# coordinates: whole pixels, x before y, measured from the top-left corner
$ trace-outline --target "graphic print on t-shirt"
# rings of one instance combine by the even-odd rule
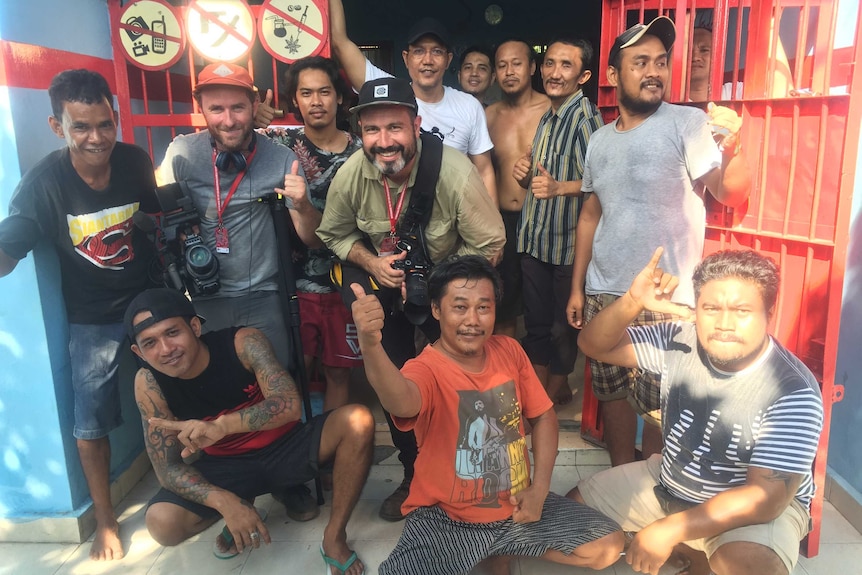
[[[527,463],[525,459],[526,443],[520,432],[520,409],[513,380],[493,388],[482,392],[471,390],[459,391],[459,430],[455,466],[455,484],[452,491],[452,501],[471,501],[480,506],[499,507],[499,499],[508,499],[510,493],[516,493],[529,486],[529,475]]]
[[[447,135],[451,135],[455,133],[455,128],[453,127],[445,134],[438,126],[434,126],[429,130],[424,129],[426,128],[421,128],[421,132],[432,135],[444,142]]]
[[[77,215],[66,214],[70,237],[76,253],[100,268],[112,270],[122,270],[124,264],[135,258],[132,243],[133,215],[138,209],[140,203],[134,202],[126,205],[108,208],[93,213]]]

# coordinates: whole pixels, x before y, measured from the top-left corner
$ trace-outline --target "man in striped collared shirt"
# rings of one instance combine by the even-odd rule
[[[582,94],[581,87],[591,76],[589,66],[593,56],[592,46],[585,40],[560,38],[550,44],[541,68],[544,87],[552,106],[540,120],[531,148],[515,165],[512,176],[528,191],[522,208],[518,236],[518,253],[525,253],[522,261],[525,328],[527,332],[523,345],[540,379],[555,402],[567,403],[572,400],[567,380],[577,358],[576,331],[566,323],[566,308],[574,259],[575,228],[580,207],[581,181],[587,144],[591,134],[603,125],[597,108]]]

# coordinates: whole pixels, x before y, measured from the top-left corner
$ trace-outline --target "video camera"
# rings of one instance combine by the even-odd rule
[[[404,259],[393,261],[391,265],[393,269],[401,270],[405,272],[406,299],[404,303],[404,312],[409,321],[415,325],[422,325],[430,313],[430,299],[427,280],[432,268],[432,263],[426,255],[425,243],[421,226],[414,226],[410,233],[404,234],[396,244],[396,253],[408,252]]]
[[[220,286],[218,274],[219,262],[216,256],[205,244],[194,228],[200,225],[200,218],[190,198],[186,193],[181,183],[172,183],[156,188],[156,194],[162,213],[162,226],[156,236],[156,243],[162,266],[157,279],[167,287],[188,292],[189,296],[211,295],[217,292]],[[153,230],[148,230],[136,220],[139,226],[147,231],[154,231],[157,226],[148,219]]]

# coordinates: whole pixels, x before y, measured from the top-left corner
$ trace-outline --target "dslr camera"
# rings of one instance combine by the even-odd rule
[[[396,253],[407,252],[405,259],[392,262],[392,268],[405,271],[406,299],[404,305],[404,312],[408,319],[415,325],[422,325],[430,313],[430,299],[427,279],[432,267],[432,262],[427,258],[424,239],[421,228],[417,228],[419,233],[412,232],[402,236],[396,244]]]
[[[216,293],[220,287],[218,272],[219,262],[216,256],[204,243],[199,234],[195,233],[194,227],[200,225],[200,218],[192,202],[180,183],[173,183],[156,188],[156,194],[163,214],[161,232],[157,237],[156,245],[162,262],[161,281],[167,287],[187,292],[191,297]]]

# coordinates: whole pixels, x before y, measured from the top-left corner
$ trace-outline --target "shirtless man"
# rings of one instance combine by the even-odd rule
[[[493,143],[492,158],[496,175],[498,200],[506,231],[507,240],[502,261],[498,267],[503,280],[504,292],[502,300],[498,306],[495,333],[515,337],[516,319],[522,312],[522,287],[520,259],[517,249],[517,226],[526,191],[512,176],[515,163],[531,146],[540,118],[551,104],[548,97],[532,89],[531,79],[536,67],[532,46],[521,40],[513,39],[502,43],[496,50],[494,65],[503,100],[489,106],[486,111],[489,132]]]

